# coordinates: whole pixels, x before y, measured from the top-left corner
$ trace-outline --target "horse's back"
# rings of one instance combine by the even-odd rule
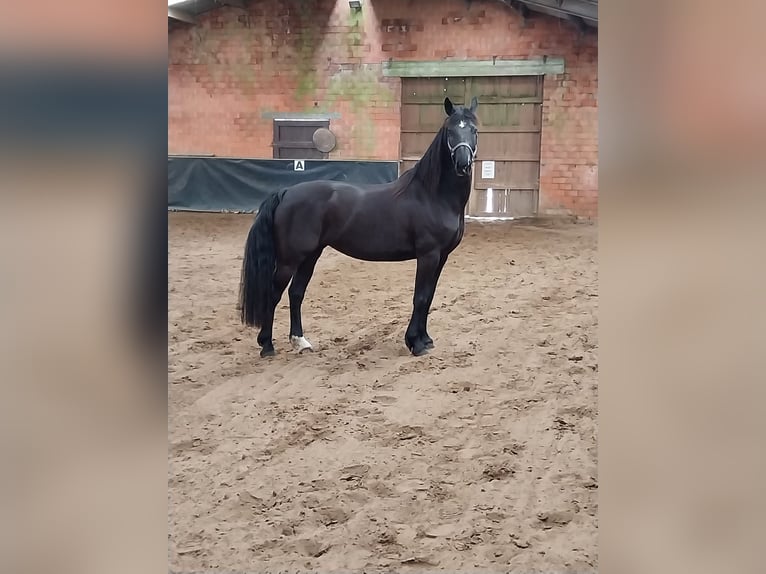
[[[358,185],[346,182],[317,180],[298,184],[287,189],[276,216],[276,225],[280,232],[285,251],[307,252],[329,245],[350,256],[368,260],[399,260],[412,258],[414,246],[411,239],[411,209],[407,207],[408,201],[396,198],[388,185]]]
[[[285,189],[281,202],[275,214],[275,224],[284,246],[302,251],[315,249],[315,244],[324,242],[329,229],[337,226],[353,209],[355,191],[350,186],[342,182],[315,180],[294,185]],[[339,202],[339,195],[343,197]]]
[[[319,180],[316,181],[302,182],[286,188],[283,203],[288,204],[310,200],[326,200],[330,198],[335,191],[334,184],[338,182]]]

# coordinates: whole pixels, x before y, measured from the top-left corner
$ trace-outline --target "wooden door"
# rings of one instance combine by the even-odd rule
[[[479,145],[474,172],[473,188],[469,202],[468,213],[474,216],[507,217],[532,216],[537,214],[539,183],[543,76],[508,76],[504,77],[475,77],[470,79],[467,88],[470,93],[479,99]]]
[[[473,174],[472,192],[466,212],[472,216],[509,218],[535,215],[537,211],[539,188],[540,143],[542,110],[542,76],[506,76],[500,77],[442,78],[402,78],[402,123],[401,146],[402,171],[410,168],[421,156],[444,121],[443,99],[448,95],[455,105],[469,102],[474,95],[479,99],[479,139],[478,152]]]
[[[327,159],[329,155],[318,150],[313,141],[313,134],[318,128],[329,128],[329,121],[325,120],[274,120],[273,157],[284,159]]]

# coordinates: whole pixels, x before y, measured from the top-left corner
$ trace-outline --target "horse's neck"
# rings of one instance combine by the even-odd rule
[[[439,172],[439,180],[435,188],[427,185],[426,181],[430,178],[429,172],[433,164],[419,162],[415,169],[414,176],[419,178],[425,187],[424,191],[429,196],[435,192],[441,202],[446,203],[455,213],[463,213],[469,198],[471,185],[471,177],[459,177],[456,173],[447,146],[443,145],[441,151],[441,157],[438,158],[441,163],[441,168]],[[439,153],[433,147],[428,149],[426,154]]]
[[[455,211],[460,213],[464,212],[467,203],[470,195],[471,185],[471,177],[460,177],[455,173],[450,161],[449,167],[443,170],[441,176],[439,184],[439,193]]]

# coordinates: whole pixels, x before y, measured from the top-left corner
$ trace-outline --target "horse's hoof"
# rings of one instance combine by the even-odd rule
[[[429,351],[427,347],[423,346],[423,347],[411,349],[411,354],[412,352],[413,356],[419,357],[425,355],[429,353]]]
[[[432,340],[425,342],[425,348],[430,350],[434,348],[434,344]]]
[[[260,356],[263,358],[272,357],[276,356],[276,351],[273,349],[262,349],[260,352]]]
[[[299,337],[295,336],[291,336],[290,340],[294,349],[299,353],[302,353],[306,351],[313,352],[313,347],[309,341],[305,337],[301,336]]]

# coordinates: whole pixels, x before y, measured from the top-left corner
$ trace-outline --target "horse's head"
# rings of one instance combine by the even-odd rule
[[[448,117],[445,122],[447,144],[455,171],[458,176],[470,176],[478,145],[477,118],[475,112],[478,106],[476,97],[472,98],[470,107],[454,106],[448,97],[444,101],[444,107]]]

